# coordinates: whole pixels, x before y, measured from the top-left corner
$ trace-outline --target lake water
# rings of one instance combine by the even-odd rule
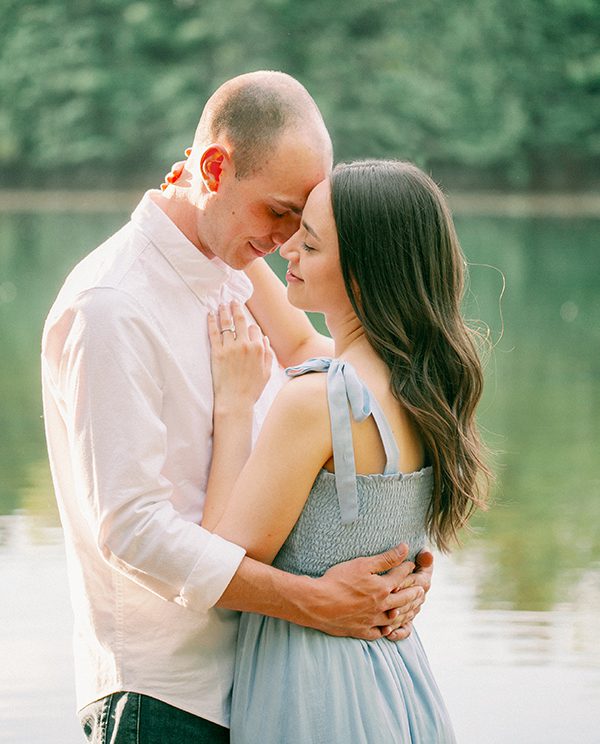
[[[495,452],[498,482],[493,509],[477,519],[461,550],[437,561],[433,588],[417,623],[463,744],[544,744],[600,742],[600,281],[599,219],[468,217],[457,216],[457,228],[472,268],[467,314],[489,326],[494,347],[487,364],[487,389],[480,416],[488,443]],[[0,213],[0,741],[9,744],[74,744],[82,740],[75,717],[70,632],[71,621],[61,534],[45,457],[39,386],[39,340],[43,319],[69,267],[126,220],[127,212],[116,213]]]

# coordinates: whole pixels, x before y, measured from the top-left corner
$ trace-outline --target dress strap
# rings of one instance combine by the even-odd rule
[[[378,427],[386,455],[385,475],[397,472],[399,452],[386,417],[375,399],[349,363],[338,359],[321,357],[310,359],[299,365],[286,369],[287,376],[294,377],[310,372],[327,372],[327,393],[331,424],[335,478],[342,523],[348,524],[358,519],[358,503],[355,462],[353,446],[350,413],[356,421],[361,422],[372,414]]]

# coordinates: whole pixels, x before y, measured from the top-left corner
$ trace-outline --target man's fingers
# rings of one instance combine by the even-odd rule
[[[394,641],[399,641],[408,638],[413,629],[412,623],[410,620],[406,620],[403,625],[391,624],[376,626],[370,629],[367,640],[375,640],[384,636],[387,640]]]
[[[390,572],[390,577],[395,580],[396,585],[393,591],[398,592],[416,585],[423,586],[421,582],[417,580],[416,572],[410,570],[410,561],[405,561],[406,565],[399,566],[398,569],[394,569],[394,572]],[[410,571],[408,577],[403,571]]]
[[[424,549],[417,554],[415,561],[415,563],[418,569],[429,568],[433,566],[434,558],[433,554],[428,550]]]
[[[410,622],[405,625],[398,628],[394,629],[388,634],[386,634],[386,639],[394,642],[406,639],[412,631],[412,624]]]
[[[370,641],[379,639],[383,636],[382,629],[387,629],[386,626],[381,627],[379,626],[375,626],[366,631],[367,632],[362,631],[355,637],[360,637],[361,639]]]
[[[410,611],[412,607],[415,603],[422,604],[425,594],[424,589],[418,585],[413,587],[392,593],[387,598],[384,607],[388,612],[391,610],[398,610],[398,614],[403,614]]]
[[[394,587],[400,587],[408,578],[413,576],[415,565],[410,561],[405,560],[398,566],[390,570],[386,576]],[[416,583],[415,579],[412,583]]]
[[[404,544],[400,545],[378,555],[368,558],[369,564],[369,570],[373,573],[381,573],[389,571],[403,562],[408,554],[408,546]]]
[[[423,588],[426,592],[430,590],[433,574],[433,562],[428,565],[418,565],[414,573],[416,583]],[[417,556],[418,561],[419,556]]]
[[[417,581],[415,576],[411,573],[408,577],[397,586],[396,593],[404,589],[407,589],[416,585],[417,585]]]

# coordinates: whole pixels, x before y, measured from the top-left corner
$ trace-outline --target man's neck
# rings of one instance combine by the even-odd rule
[[[169,196],[159,192],[152,192],[151,198],[155,204],[159,207],[188,240],[202,253],[208,258],[214,258],[213,254],[202,245],[198,233],[198,223],[196,217],[197,207],[193,205],[184,197],[176,192]]]

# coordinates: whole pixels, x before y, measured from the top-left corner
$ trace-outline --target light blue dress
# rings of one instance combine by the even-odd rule
[[[446,744],[455,742],[449,717],[415,629],[407,640],[395,643],[382,639],[374,641],[334,637],[277,619],[243,612],[239,630],[231,714],[231,744],[374,744],[393,743]],[[376,554],[405,541],[409,545],[412,558],[425,543],[425,523],[433,482],[431,467],[406,475],[397,472],[398,450],[383,411],[347,361],[318,358],[286,371],[291,377],[309,372],[326,372],[333,445],[335,473],[322,470],[315,481],[300,518],[272,564],[287,572],[318,577],[334,564],[359,556]],[[350,423],[350,410],[357,421],[373,414],[385,448],[387,462],[384,474],[356,475]]]

